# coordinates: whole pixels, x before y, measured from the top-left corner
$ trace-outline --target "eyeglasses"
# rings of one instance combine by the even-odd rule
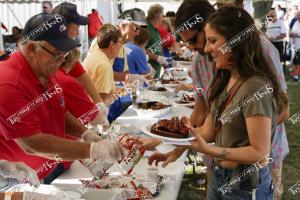
[[[195,35],[190,39],[186,41],[189,45],[193,45],[197,43],[198,39],[198,34],[202,31],[197,31]]]
[[[44,46],[39,43],[39,46],[53,56],[54,56],[54,58],[56,61],[63,57],[64,59],[69,53],[70,52],[65,52],[58,54],[54,53]]]
[[[137,32],[140,28],[135,26],[133,26],[132,29],[133,32]]]

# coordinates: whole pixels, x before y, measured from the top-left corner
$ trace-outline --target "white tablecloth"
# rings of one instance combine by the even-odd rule
[[[176,200],[180,187],[184,173],[184,161],[186,157],[186,152],[176,161],[170,164],[165,168],[159,167],[159,173],[162,175],[167,175],[171,177],[171,181],[169,183],[165,184],[164,188],[159,196],[154,199],[169,200]],[[80,183],[79,179],[92,178],[92,175],[80,162],[76,161],[72,164],[71,168],[55,180],[52,184],[57,186],[70,187],[73,185],[74,188],[78,187],[82,183]],[[116,121],[125,124],[131,124],[137,127],[141,127],[148,124],[153,122],[154,120],[141,119],[137,116],[135,111],[129,107]],[[162,118],[168,118],[172,116],[180,116],[184,115],[189,116],[192,111],[191,109],[184,107],[176,107],[171,109],[171,112],[167,115]],[[134,173],[139,174],[146,174],[148,166],[147,162],[147,158],[143,157],[133,170]],[[160,151],[164,151],[166,146],[159,146]]]

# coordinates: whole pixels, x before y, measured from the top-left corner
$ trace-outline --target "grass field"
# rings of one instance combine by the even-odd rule
[[[300,192],[294,195],[288,190],[290,187],[300,181],[300,172],[297,170],[300,170],[300,122],[294,125],[290,122],[286,122],[285,125],[287,131],[287,135],[289,144],[290,152],[286,159],[284,160],[282,176],[282,181],[284,189],[284,192],[282,196],[282,200],[288,200],[293,199],[297,200],[300,199]],[[202,179],[203,181],[204,175],[200,173],[203,167],[199,166],[196,167],[196,173],[194,174],[191,172],[193,171],[191,166],[187,164],[186,170],[180,190],[178,196],[178,200],[200,200],[205,199],[204,185],[195,184],[196,180]],[[289,80],[287,81],[288,89],[288,93],[290,104],[290,116],[291,116],[300,111],[300,85],[293,81]]]

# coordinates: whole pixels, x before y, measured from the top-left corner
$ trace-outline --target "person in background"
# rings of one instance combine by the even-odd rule
[[[23,35],[27,35],[44,23],[54,24],[50,29],[45,30],[32,40],[28,40],[19,46],[20,50],[11,54],[8,60],[0,63],[0,111],[0,159],[15,162],[23,162],[36,171],[38,176],[45,184],[49,184],[67,168],[70,166],[69,161],[92,158],[93,159],[113,159],[118,160],[124,151],[121,144],[111,140],[106,140],[90,141],[90,138],[81,138],[87,129],[82,126],[75,126],[72,124],[65,123],[65,117],[71,114],[66,111],[63,96],[63,91],[58,82],[55,76],[58,68],[64,61],[68,51],[77,47],[79,43],[68,37],[67,27],[67,23],[63,16],[56,14],[49,14],[41,13],[30,18],[27,22],[23,31]],[[43,169],[46,163],[51,164],[52,168]],[[77,140],[67,139],[68,136]],[[57,156],[60,158],[58,162]]]
[[[148,11],[147,22],[147,27],[150,37],[148,42],[146,46],[147,52],[149,56],[149,62],[154,70],[155,70],[154,77],[155,78],[157,78],[161,76],[163,72],[163,66],[167,66],[168,64],[167,59],[168,58],[164,57],[162,39],[159,32],[156,27],[158,24],[162,24],[163,18],[163,7],[159,4],[155,4],[150,7]]]
[[[297,63],[300,62],[299,58],[300,46],[300,11],[297,11],[296,14],[296,20],[293,26],[290,30],[289,33],[290,31],[289,35],[291,39],[293,52],[292,59],[292,68],[294,68],[297,74],[296,78],[298,79],[298,82],[300,82],[300,63]],[[296,62],[293,62],[297,52],[298,56],[298,61]]]
[[[66,18],[68,24],[67,28],[69,37],[74,39],[74,41],[79,34],[79,29],[80,25],[87,25],[88,23],[88,18],[84,16],[79,15],[77,11],[77,6],[74,4],[66,2],[65,2],[58,5],[53,9],[53,13],[60,14]],[[77,61],[72,69],[68,74],[69,75],[77,79],[83,86],[95,104],[100,103],[102,100],[97,92],[97,91],[91,79],[88,75],[79,61]]]
[[[147,29],[141,28],[138,35],[134,38],[134,42],[129,41],[126,45],[126,49],[128,62],[129,72],[131,74],[140,74],[144,75],[149,73],[150,69],[148,63],[148,58],[146,54],[146,51],[145,46],[147,43],[149,38],[149,34],[147,31]]]
[[[65,57],[65,61],[59,69],[56,76],[64,92],[64,96],[65,104],[67,109],[78,121],[84,125],[90,124],[95,126],[98,125],[102,125],[106,130],[109,126],[109,122],[106,120],[108,111],[106,109],[106,105],[103,109],[102,104],[96,104],[92,101],[83,87],[74,77],[68,76],[68,74],[72,69],[74,67],[74,63],[80,59],[80,52],[78,49],[74,49],[69,52],[69,54]],[[85,117],[88,113],[89,117]]]
[[[287,35],[286,29],[283,21],[277,18],[277,14],[276,14],[275,10],[270,10],[268,13],[268,17],[269,17],[273,20],[269,22],[268,23],[266,27],[266,35],[267,37],[277,49],[279,52],[281,62],[283,59],[283,51],[284,47],[283,44],[283,40]]]
[[[285,13],[283,9],[281,8],[280,4],[279,4],[275,6],[275,9],[278,20],[282,20],[283,21]]]
[[[148,86],[147,80],[146,80],[144,75],[128,73],[128,61],[127,54],[126,49],[127,51],[126,44],[129,42],[133,42],[134,38],[139,34],[140,27],[145,26],[146,22],[145,13],[141,9],[135,8],[133,9],[125,10],[119,17],[119,25],[122,35],[122,47],[118,55],[114,60],[113,66],[114,74],[114,80],[121,82],[118,86],[120,87],[124,87],[124,82],[128,83],[137,82],[137,87],[144,87]],[[119,98],[115,103],[111,105],[110,110],[108,116],[109,121],[113,121],[123,113],[132,103],[132,99],[130,94],[126,95],[128,96],[123,96]]]
[[[128,72],[128,68],[126,52],[125,44],[130,41],[132,42],[135,36],[138,35],[140,26],[144,26],[146,24],[145,20],[145,16],[144,12],[140,9],[136,8],[128,10],[127,10],[122,13],[119,17],[120,22],[119,25],[120,30],[122,34],[122,47],[118,55],[114,60],[113,66],[114,74],[114,80],[117,81],[131,83],[137,81],[138,81],[141,86],[148,82],[147,81],[143,76],[135,74],[129,74]],[[93,49],[98,46],[97,39],[95,38],[92,42],[90,49]]]
[[[1,50],[0,51],[0,61],[4,61],[4,60],[8,59],[9,55],[5,52]]]
[[[99,14],[96,9],[92,9],[92,12],[89,14],[88,15],[89,22],[88,25],[88,33],[89,41],[93,40],[97,35],[98,29],[102,26],[103,22],[103,20],[101,16]]]
[[[171,23],[170,26],[170,32],[175,32],[175,16],[176,16],[175,12],[171,11],[167,11],[169,12],[166,12],[166,14],[165,18],[169,19]]]
[[[156,24],[156,28],[159,32],[163,42],[162,47],[163,45],[163,49],[164,57],[169,58],[171,57],[172,52],[174,52],[177,56],[181,57],[183,53],[179,45],[176,41],[176,39],[172,34],[171,36],[170,27],[170,23],[168,18],[164,18],[161,24]],[[172,67],[171,64],[168,64],[168,67]]]
[[[102,102],[100,97],[95,87],[90,78],[85,71],[79,61],[79,59],[73,60],[71,58],[73,66],[69,66],[70,62],[69,64],[63,67],[68,68],[67,72],[61,68],[58,72],[58,78],[64,91],[64,97],[66,101],[66,107],[75,118],[72,117],[65,119],[70,121],[70,123],[76,123],[75,119],[79,120],[83,124],[90,122],[95,122],[95,120],[105,127],[107,128],[109,124],[106,118],[108,114],[108,109],[104,102]],[[60,4],[53,9],[53,13],[62,14],[66,19],[68,24],[67,26],[68,36],[75,40],[79,33],[79,29],[80,25],[88,25],[88,18],[84,16],[79,15],[77,11],[77,5],[65,2]],[[83,115],[91,112],[91,110],[97,110],[97,106],[100,112],[94,112],[89,120],[81,119]],[[75,49],[72,53],[76,53]]]
[[[49,13],[47,14],[52,13],[53,5],[51,1],[43,1],[42,4],[42,12],[45,13]]]
[[[297,18],[296,14],[298,10],[298,5],[293,5],[291,11],[291,15],[290,13],[291,18],[289,22],[288,20],[289,24],[289,29],[292,29],[294,24],[297,20]]]
[[[254,9],[254,14],[253,18],[261,24],[263,23],[263,20],[267,12],[271,9],[273,4],[273,0],[252,0],[252,4]],[[263,29],[266,27],[262,27]]]
[[[13,26],[12,29],[12,36],[14,43],[15,43],[20,40],[20,39],[22,36],[22,29],[18,28],[17,26]]]
[[[105,24],[99,29],[98,33],[99,33],[96,39],[97,43],[97,46],[91,45],[87,56],[83,62],[83,66],[85,67],[87,73],[88,73],[96,87],[98,93],[102,99],[105,99],[114,93],[116,89],[114,81],[113,68],[112,69],[114,59],[118,54],[122,46],[122,42],[121,38],[122,38],[121,32],[118,27],[110,24]]]

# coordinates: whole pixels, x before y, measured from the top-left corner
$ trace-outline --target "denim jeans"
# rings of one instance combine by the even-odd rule
[[[255,190],[249,191],[240,190],[233,188],[229,188],[232,189],[223,195],[219,189],[224,185],[230,181],[233,170],[223,168],[214,164],[212,166],[212,174],[208,189],[207,198],[209,200],[256,200],[254,199],[261,200],[272,200],[274,191],[273,184],[270,172],[268,167],[262,168],[259,172],[259,182]]]

